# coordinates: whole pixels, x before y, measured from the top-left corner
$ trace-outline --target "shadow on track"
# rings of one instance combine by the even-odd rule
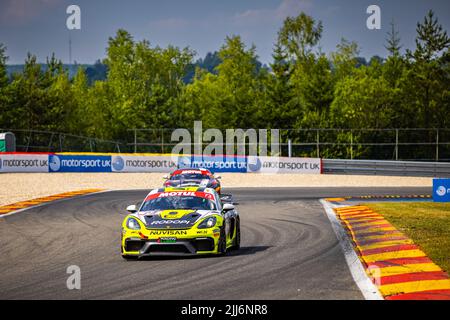
[[[137,259],[128,260],[128,262],[141,261],[157,261],[178,260],[199,259],[203,259],[207,258],[211,259],[218,258],[223,258],[237,256],[243,256],[255,254],[266,250],[272,247],[270,246],[245,246],[247,247],[242,247],[238,250],[232,250],[228,251],[226,255],[222,256],[218,255],[208,255],[186,256],[148,256]]]

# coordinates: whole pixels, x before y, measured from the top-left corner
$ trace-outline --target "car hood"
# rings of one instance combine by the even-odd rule
[[[208,210],[194,210],[191,209],[187,210],[156,210],[152,211],[140,212],[138,214],[139,219],[150,229],[182,229],[191,227],[200,220],[207,216],[219,212]]]

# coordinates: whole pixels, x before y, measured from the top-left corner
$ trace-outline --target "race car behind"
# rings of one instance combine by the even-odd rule
[[[182,169],[178,169],[174,171],[168,176],[163,177],[165,178],[164,187],[174,187],[197,186],[202,187],[213,188],[216,192],[221,193],[221,189],[220,176],[216,176],[208,170],[202,168],[198,169],[190,168],[186,168]]]

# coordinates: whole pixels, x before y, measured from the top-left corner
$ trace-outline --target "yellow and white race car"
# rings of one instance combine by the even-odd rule
[[[146,197],[139,209],[134,204],[127,207],[128,214],[122,224],[121,254],[124,259],[133,259],[146,256],[159,255],[191,255],[214,254],[223,255],[230,249],[240,249],[240,217],[233,204],[221,200],[215,189],[199,187],[167,187],[159,189],[152,190]]]

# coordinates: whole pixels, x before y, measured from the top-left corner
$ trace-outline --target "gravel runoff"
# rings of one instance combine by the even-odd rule
[[[59,193],[84,189],[95,188],[113,190],[138,189],[149,189],[160,187],[163,182],[164,173],[42,173],[1,173],[0,178],[0,206],[16,202]],[[415,177],[369,176],[345,175],[314,175],[292,174],[261,174],[221,173],[222,186],[227,187],[354,187],[432,187],[432,178]]]

